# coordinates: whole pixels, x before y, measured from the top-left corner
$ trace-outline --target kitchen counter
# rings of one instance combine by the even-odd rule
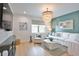
[[[5,45],[11,43],[12,43],[12,41],[16,40],[14,39],[14,35],[13,35],[12,31],[0,31],[0,45],[4,45],[5,43]]]

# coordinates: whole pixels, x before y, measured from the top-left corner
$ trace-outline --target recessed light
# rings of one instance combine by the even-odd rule
[[[24,14],[26,14],[26,11],[24,11]]]
[[[5,10],[8,8],[4,7],[2,8]]]

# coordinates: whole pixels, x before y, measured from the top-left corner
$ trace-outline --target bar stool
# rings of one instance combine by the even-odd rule
[[[9,56],[15,56],[16,48],[16,41],[12,41],[12,45],[11,43],[9,51]]]
[[[14,56],[16,51],[16,41],[13,41],[12,44],[12,56]]]
[[[2,57],[3,55],[3,51],[7,50],[8,54],[8,56],[14,56],[15,55],[16,47],[16,42],[14,40],[11,44],[5,45],[0,46],[0,52]]]
[[[10,45],[3,45],[5,46],[0,46],[0,52],[2,57],[3,55],[3,51],[7,50],[8,54],[9,57],[10,52],[9,51],[10,49]]]

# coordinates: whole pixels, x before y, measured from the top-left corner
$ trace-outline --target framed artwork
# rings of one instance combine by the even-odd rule
[[[19,22],[19,30],[22,31],[26,31],[27,29],[27,23],[25,22]]]
[[[64,29],[73,29],[73,20],[65,20],[67,21],[59,22],[59,28]]]

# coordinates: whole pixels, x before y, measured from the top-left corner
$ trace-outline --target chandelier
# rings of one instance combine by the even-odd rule
[[[50,22],[52,18],[53,14],[53,12],[52,11],[48,11],[48,7],[47,10],[42,13],[42,16],[43,20],[49,31],[51,31],[51,26]]]
[[[42,13],[43,20],[47,21],[47,22],[51,21],[53,13],[52,11],[48,11],[48,7],[47,10]]]

